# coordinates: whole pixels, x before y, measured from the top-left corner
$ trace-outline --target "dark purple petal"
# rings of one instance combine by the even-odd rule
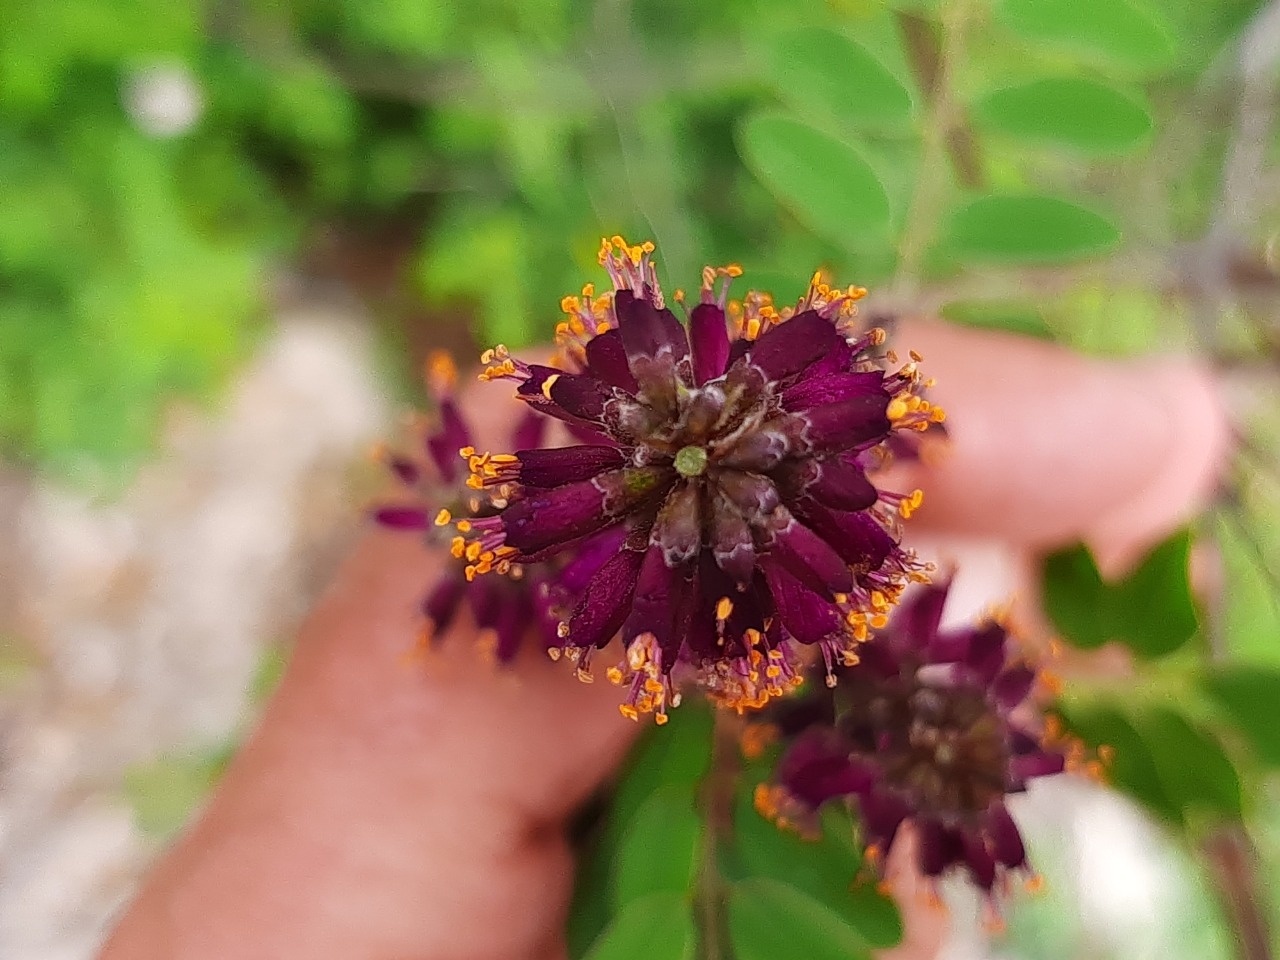
[[[589,372],[605,382],[632,394],[638,390],[638,385],[629,367],[620,332],[616,329],[611,329],[592,338],[586,345],[585,354]]]
[[[569,642],[579,647],[603,647],[617,634],[628,617],[645,553],[623,548],[602,565],[587,585],[569,620]]]
[[[522,641],[534,624],[534,610],[526,591],[510,591],[501,604],[499,616],[494,627],[497,635],[497,643],[495,653],[498,662],[505,664],[511,662],[517,654]]]
[[[632,371],[639,381],[643,379],[637,370],[636,360],[640,358],[654,359],[663,353],[669,354],[674,363],[689,357],[689,341],[683,326],[670,310],[657,308],[646,298],[638,298],[629,290],[620,290],[615,295],[614,303],[622,342]]]
[[[787,569],[818,592],[847,593],[853,589],[854,583],[849,567],[834,550],[820,536],[793,518],[784,528],[775,532],[773,542],[770,547],[770,553],[787,566]]]
[[[1010,760],[1010,775],[1018,781],[1024,783],[1029,780],[1044,776],[1050,776],[1063,772],[1065,768],[1065,758],[1060,754],[1043,751],[1016,756]]]
[[[493,629],[499,621],[504,596],[508,593],[510,585],[500,576],[477,578],[468,585],[468,600],[476,626],[482,630]]]
[[[882,854],[891,846],[898,829],[907,816],[908,810],[902,799],[874,788],[863,793],[858,803],[864,834],[880,846]]]
[[[1030,693],[1036,678],[1036,671],[1024,663],[1007,667],[1000,673],[992,683],[991,692],[1000,708],[1005,711],[1011,711],[1026,699]]]
[[[658,513],[651,535],[651,542],[662,549],[668,567],[677,567],[690,561],[698,554],[702,546],[701,495],[700,485],[687,481],[680,481],[671,489]]]
[[[467,592],[468,583],[459,575],[444,575],[436,582],[422,603],[422,613],[430,621],[437,636],[450,626]]]
[[[994,855],[996,860],[1007,868],[1014,869],[1026,865],[1026,851],[1018,827],[1003,803],[994,803],[988,813],[986,819],[986,831],[991,840]]]
[[[775,776],[777,783],[782,786],[788,795],[814,811],[824,803],[835,798],[864,792],[870,787],[873,777],[868,767],[851,759],[849,751],[840,738],[828,730],[814,729],[800,736],[779,762]]]
[[[782,393],[781,406],[788,411],[797,411],[851,399],[860,396],[884,395],[883,375],[881,371],[843,372],[814,377],[807,375]]]
[[[968,671],[983,683],[992,683],[1005,664],[1007,633],[998,623],[990,622],[968,632],[968,642],[963,664]]]
[[[400,482],[408,486],[416,485],[421,478],[421,471],[418,465],[406,458],[392,455],[387,461],[388,467]]]
[[[689,319],[689,338],[692,348],[694,380],[696,385],[701,385],[724,374],[727,368],[730,349],[730,344],[724,311],[715,303],[701,303],[692,309]]]
[[[787,431],[797,448],[812,454],[839,453],[865,443],[882,439],[890,433],[891,425],[886,415],[889,399],[886,394],[857,396],[834,403],[813,407],[802,412],[787,415],[784,419],[788,422]]]
[[[760,563],[783,625],[791,636],[801,643],[810,644],[843,634],[845,630],[843,617],[829,599],[811,590],[782,564],[766,558]]]
[[[755,571],[756,555],[751,529],[739,508],[719,493],[710,501],[708,522],[711,548],[716,565],[736,584],[744,585],[750,582]]]
[[[855,457],[844,455],[817,461],[812,460],[792,461],[796,467],[784,463],[779,469],[787,471],[794,479],[791,486],[832,509],[855,512],[867,509],[875,504],[879,498],[879,493],[858,464]]]
[[[575,596],[585,588],[590,580],[601,567],[622,548],[627,536],[627,530],[622,526],[617,526],[601,532],[585,540],[574,552],[572,557],[560,571],[556,579],[558,585]]]
[[[526,411],[517,424],[512,433],[510,450],[528,450],[537,448],[542,445],[547,421],[544,416],[531,409]]]
[[[538,557],[544,551],[566,547],[573,541],[593,533],[615,522],[631,508],[659,493],[670,481],[671,472],[661,467],[647,467],[614,471],[589,480],[572,483],[547,491],[540,491],[509,506],[502,515],[505,542],[528,557]]]
[[[782,501],[775,485],[766,478],[748,473],[722,469],[717,476],[717,487],[746,518],[762,518],[772,514]]]
[[[855,349],[844,337],[821,357],[805,369],[805,379],[823,377],[831,374],[849,372],[856,358]]]
[[[439,411],[440,426],[438,430],[426,438],[426,447],[429,455],[443,479],[447,482],[453,482],[460,477],[462,470],[459,449],[473,444],[470,431],[453,399],[446,397],[441,401]]]
[[[748,354],[749,362],[764,373],[769,381],[779,381],[800,373],[808,366],[844,340],[832,323],[813,311],[805,311],[780,324],[770,327],[752,345]]]
[[[892,537],[876,520],[864,513],[853,513],[829,510],[813,501],[796,504],[794,508],[808,526],[818,532],[855,571],[864,573],[880,569],[896,545]]]
[[[901,645],[912,649],[933,663],[955,662],[950,650],[938,645],[935,641],[950,588],[950,579],[915,587],[892,618],[891,627],[895,640],[901,638]]]
[[[983,843],[981,836],[965,831],[962,835],[963,857],[973,880],[983,890],[990,891],[995,882],[997,865],[996,860]]]
[[[940,875],[950,866],[958,861],[964,854],[962,839],[958,832],[947,827],[935,820],[925,819],[917,822],[920,868],[926,876],[935,877]]]
[[[669,673],[676,661],[676,655],[692,612],[693,602],[696,598],[696,585],[691,568],[671,568],[667,566],[662,548],[654,544],[646,551],[637,582],[630,613],[622,628],[623,641],[628,644],[639,635],[647,633],[652,635],[663,652],[663,671]]]
[[[794,445],[792,436],[788,434],[780,418],[776,422],[766,424],[746,433],[719,461],[721,465],[731,469],[762,473],[772,470],[791,453]]]
[[[601,473],[621,468],[626,460],[625,453],[618,447],[582,445],[562,448],[518,450],[516,455],[520,462],[519,480],[525,487],[550,488],[589,479]]]
[[[425,530],[430,524],[429,519],[424,509],[418,507],[396,506],[379,507],[373,514],[375,520],[380,524],[389,528],[401,530]]]
[[[569,374],[543,365],[530,365],[530,377],[517,387],[517,395],[537,411],[567,422],[599,426],[603,423],[606,404],[614,397],[611,389],[603,382],[588,374]]]

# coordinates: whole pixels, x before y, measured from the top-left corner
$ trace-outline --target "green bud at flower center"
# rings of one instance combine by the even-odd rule
[[[706,450],[701,447],[689,445],[682,448],[676,453],[674,460],[674,466],[678,473],[685,477],[694,477],[702,475],[706,470],[708,462],[708,456]]]

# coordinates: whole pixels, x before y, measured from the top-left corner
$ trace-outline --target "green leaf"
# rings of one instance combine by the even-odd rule
[[[889,948],[900,942],[903,934],[901,917],[893,900],[877,892],[875,878],[863,871],[861,853],[852,842],[853,822],[847,811],[832,806],[823,811],[822,834],[817,840],[804,839],[793,832],[780,829],[754,810],[750,790],[742,789],[735,798],[734,835],[729,862],[737,878],[761,877],[789,886],[816,900],[857,932],[861,939],[874,948]]]
[[[992,92],[973,106],[973,115],[977,124],[989,131],[1007,135],[1023,141],[1061,146],[1089,154],[1111,154],[1127,152],[1143,144],[1151,134],[1154,122],[1144,104],[1132,96],[1106,84],[1080,77],[1059,77],[1042,79]]]
[[[565,938],[568,955],[573,960],[582,958],[612,918],[612,873],[614,848],[605,842],[605,837],[597,835],[579,861],[575,877],[573,897],[566,924]]]
[[[1179,711],[1166,707],[1157,707],[1141,713],[1138,721],[1168,794],[1185,813],[1204,812],[1238,820],[1243,815],[1240,779],[1234,765],[1216,737],[1206,729],[1192,725]]]
[[[994,329],[1041,339],[1054,339],[1054,332],[1049,326],[1040,310],[1031,304],[1010,300],[968,300],[964,301],[954,301],[943,306],[940,312],[944,319],[962,325],[982,329]]]
[[[737,126],[737,144],[744,160],[761,182],[809,228],[829,240],[847,246],[855,235],[887,230],[891,211],[885,189],[871,168],[853,148],[798,121],[776,114],[755,114]]]
[[[641,737],[624,767],[627,772],[616,791],[610,817],[614,835],[618,837],[637,814],[645,801],[654,791],[664,786],[687,786],[691,788],[700,782],[709,768],[713,725],[712,711],[704,702],[687,702],[672,712],[670,722],[664,726],[652,725]]]
[[[1107,252],[1119,244],[1120,234],[1116,226],[1103,216],[1071,201],[1049,196],[1029,195],[989,195],[975,199],[952,213],[946,238],[957,256],[976,261],[994,261],[1012,263],[1034,262],[1049,263],[1075,260]]]
[[[616,852],[614,875],[615,905],[623,906],[632,901],[656,893],[684,894],[692,887],[703,837],[703,825],[695,809],[693,788],[682,785],[662,787],[648,797],[626,829]]]
[[[1123,641],[1139,655],[1151,658],[1167,655],[1178,649],[1199,631],[1199,620],[1190,588],[1189,574],[1190,532],[1184,529],[1159,544],[1143,559],[1138,568],[1115,588],[1109,610]]]
[[[1130,795],[1158,817],[1176,824],[1182,821],[1181,806],[1169,795],[1147,742],[1129,720],[1117,709],[1104,705],[1073,705],[1061,704],[1060,708],[1070,729],[1093,747],[1109,746],[1115,752],[1107,771],[1109,780],[1117,788]]]
[[[1095,649],[1105,644],[1111,637],[1108,631],[1106,612],[1108,590],[1088,549],[1082,545],[1075,545],[1048,555],[1042,562],[1043,604],[1055,627],[1069,643],[1080,649]]]
[[[1199,622],[1189,582],[1190,533],[1184,529],[1160,544],[1145,557],[1134,572],[1117,584],[1104,583],[1088,550],[1080,544],[1046,556],[1042,568],[1044,605],[1053,623],[1067,641],[1080,649],[1096,649],[1112,639],[1123,643],[1141,657],[1152,659],[1172,654],[1198,633]]]
[[[1277,706],[1280,702],[1280,670],[1250,667],[1228,667],[1218,669],[1203,678],[1203,684],[1210,697],[1222,710],[1229,721],[1246,739],[1260,760],[1271,766],[1280,767],[1280,722],[1277,717]]]
[[[728,928],[736,960],[855,960],[872,955],[867,946],[851,929],[821,903],[794,888],[767,878],[755,878],[734,884],[728,896]]]
[[[631,960],[641,955],[647,960],[690,960],[694,954],[696,933],[688,902],[685,898],[668,893],[654,895],[633,901],[620,911],[586,954],[587,960]]]
[[[1157,72],[1172,66],[1176,58],[1175,44],[1168,30],[1147,11],[1126,0],[1000,0],[996,8],[998,17],[1014,31],[1027,39],[1079,55],[1094,62],[1136,73]]]
[[[853,128],[899,131],[909,128],[912,115],[912,100],[908,91],[886,67],[858,43],[834,31],[817,26],[782,32],[774,40],[765,61],[769,77],[778,93],[803,116],[825,115]]]

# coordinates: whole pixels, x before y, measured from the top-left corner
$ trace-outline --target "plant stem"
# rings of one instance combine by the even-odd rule
[[[956,138],[958,107],[952,96],[956,69],[963,56],[964,30],[969,13],[969,0],[950,0],[941,7],[940,37],[935,39],[929,22],[909,14],[898,14],[898,21],[919,85],[929,100],[929,110],[922,129],[922,149],[916,187],[907,215],[899,247],[898,294],[908,296],[915,294],[922,260],[943,205],[947,188],[949,154],[961,182],[976,184],[980,175],[972,138],[962,135]]]
[[[723,710],[716,710],[710,770],[703,787],[701,799],[705,828],[701,862],[695,892],[700,931],[699,960],[729,960],[733,957],[727,930],[726,904],[727,894],[719,866],[719,852],[732,827],[733,794],[739,767],[738,731],[735,717]]]
[[[1262,890],[1259,883],[1257,852],[1242,824],[1231,824],[1218,828],[1201,843],[1201,852],[1211,871],[1235,935],[1237,956],[1242,960],[1272,960],[1273,956],[1265,906],[1262,901]]]

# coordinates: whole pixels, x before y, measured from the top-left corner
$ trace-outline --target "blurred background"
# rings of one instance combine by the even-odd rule
[[[540,340],[559,317],[558,300],[593,279],[600,235],[656,239],[668,285],[693,287],[702,263],[742,262],[749,284],[794,299],[817,265],[873,290],[867,309],[1001,328],[1110,356],[1190,349],[1223,371],[1244,439],[1239,468],[1200,532],[1217,543],[1231,590],[1202,617],[1201,645],[1259,672],[1279,668],[1276,375],[1280,338],[1280,1],[1268,0],[616,0],[0,0],[0,729],[0,956],[17,960],[87,959],[152,857],[200,805],[279,672],[293,628],[356,531],[378,482],[366,451],[421,399],[417,373],[426,350]],[[1023,805],[1052,894],[1018,902],[1001,937],[960,922],[950,957],[1235,957],[1238,926],[1203,853],[1223,815],[1247,826],[1255,905],[1265,920],[1280,894],[1280,815],[1266,763],[1266,712],[1261,747],[1229,729],[1219,735],[1235,772],[1235,803],[1167,811],[1122,776],[1131,797],[1072,782]]]

